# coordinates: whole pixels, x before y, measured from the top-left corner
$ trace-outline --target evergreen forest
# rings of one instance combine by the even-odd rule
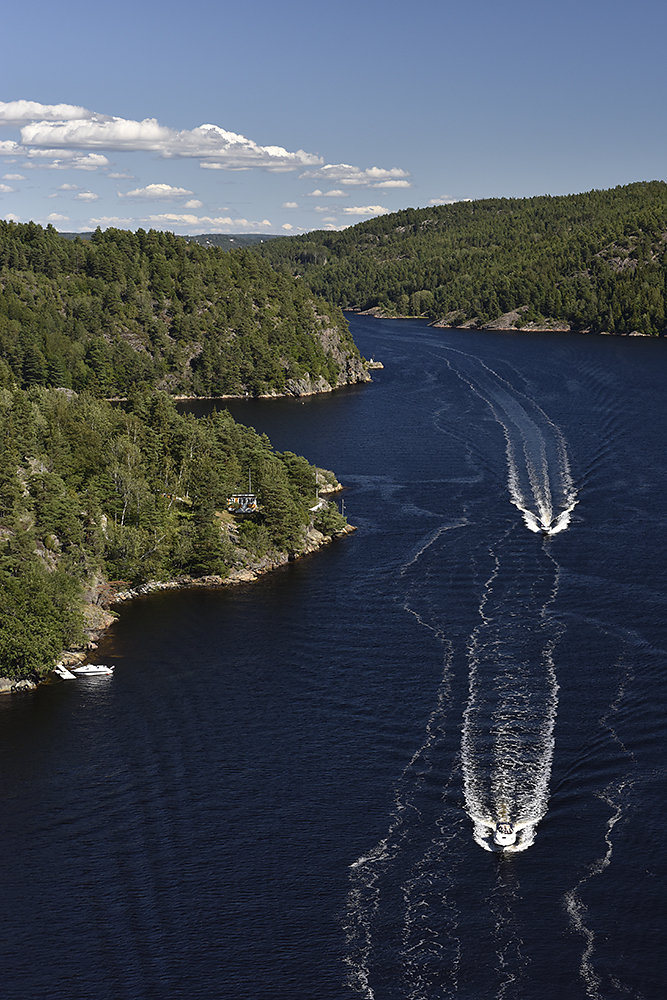
[[[256,250],[284,272],[302,276],[312,290],[345,309],[374,310],[383,315],[421,317],[442,325],[501,326],[542,328],[557,325],[577,331],[659,335],[666,330],[667,226],[667,183],[654,181],[560,197],[498,198],[463,202],[422,209],[409,209],[375,218],[339,232],[323,231],[269,241]]]
[[[5,383],[12,378],[22,389],[38,386],[67,388],[109,398],[127,396],[140,382],[173,394],[204,396],[275,393],[307,391],[314,380],[332,387],[367,377],[341,311],[313,295],[305,283],[275,271],[261,256],[250,251],[207,248],[167,232],[147,231],[97,230],[87,239],[65,239],[51,226],[0,222],[0,367]]]
[[[278,553],[298,554],[303,548],[311,525],[330,535],[346,525],[333,504],[312,513],[316,495],[316,470],[305,459],[290,452],[276,453],[265,436],[235,422],[225,409],[203,419],[180,414],[167,394],[147,390],[135,392],[124,408],[83,393],[34,386],[29,391],[7,386],[0,388],[0,675],[15,679],[38,676],[54,665],[62,651],[81,641],[87,598],[113,580],[117,587],[136,586],[144,581],[217,575],[224,578],[232,568],[253,565]],[[250,472],[260,511],[242,518],[227,512],[227,497],[247,485]]]

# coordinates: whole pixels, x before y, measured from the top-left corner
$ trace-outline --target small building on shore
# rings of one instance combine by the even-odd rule
[[[256,493],[236,493],[227,498],[227,510],[232,513],[254,513],[259,510],[259,506]]]

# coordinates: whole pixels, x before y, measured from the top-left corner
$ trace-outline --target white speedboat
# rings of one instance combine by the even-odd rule
[[[497,822],[493,835],[494,843],[501,847],[511,846],[516,843],[517,832],[512,823],[505,821]]]
[[[78,676],[112,675],[115,667],[101,664],[87,664],[73,668],[73,672]]]
[[[532,825],[537,821],[526,820],[511,822],[506,818],[500,819],[483,818],[479,816],[473,816],[473,821],[488,832],[480,833],[486,843],[503,849],[507,848],[524,849],[516,844],[520,831]],[[486,848],[493,850],[492,846]]]

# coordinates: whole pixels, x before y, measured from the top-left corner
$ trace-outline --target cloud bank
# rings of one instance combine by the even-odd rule
[[[114,225],[142,225],[147,222],[179,227],[266,231],[272,224],[257,211],[256,222],[245,217],[246,208],[236,209],[221,205],[209,178],[205,191],[195,191],[194,174],[187,164],[213,171],[255,171],[295,174],[299,182],[311,182],[304,192],[281,190],[282,208],[326,215],[325,221],[331,226],[336,221],[330,201],[349,198],[354,188],[386,190],[410,188],[409,172],[399,167],[361,167],[346,163],[327,163],[319,153],[272,144],[263,144],[212,122],[185,129],[175,129],[152,117],[134,119],[98,112],[78,105],[18,99],[0,102],[0,125],[13,130],[12,137],[0,140],[0,157],[6,157],[13,170],[99,171],[107,177],[99,193],[75,184],[63,184],[40,197],[68,199],[66,207],[75,219],[77,203],[99,202],[99,217],[87,223]],[[189,187],[162,182],[147,182],[142,156],[136,156],[129,170],[118,169],[118,157],[148,153],[164,162],[180,160],[179,181],[189,176]],[[128,219],[115,214],[113,202],[117,197],[128,203],[165,201],[165,211],[150,216],[146,206]],[[362,198],[356,194],[361,203],[341,209],[350,224],[355,219],[386,213],[388,209],[381,205],[364,203],[375,199],[370,193]],[[19,172],[3,175],[0,194],[16,194],[7,181],[27,179]],[[125,179],[136,185],[133,189],[109,191],[109,181]],[[36,183],[17,193],[15,201],[32,196]],[[303,228],[282,220],[278,227],[287,232]],[[299,195],[323,201],[306,208]],[[55,220],[62,213],[52,213]]]
[[[399,168],[370,167],[365,169],[348,164],[326,164],[320,155],[300,149],[291,151],[280,145],[262,145],[243,135],[210,123],[184,130],[176,130],[162,124],[155,118],[136,120],[98,113],[80,106],[65,104],[47,104],[26,100],[0,102],[0,125],[12,125],[20,129],[20,143],[11,140],[0,142],[0,154],[19,155],[53,160],[52,166],[62,166],[64,161],[80,169],[92,169],[109,165],[104,153],[152,152],[163,158],[197,158],[203,168],[230,170],[262,169],[279,172],[301,169],[303,178],[317,178],[337,182],[341,185],[387,188],[409,187],[408,172]],[[340,197],[345,193],[335,188],[326,193],[330,197]]]
[[[388,209],[379,205],[370,205],[368,206],[352,206],[343,208],[343,213],[348,215],[367,216],[372,216],[384,214],[387,214]]]
[[[203,124],[191,130],[175,130],[160,124],[154,117],[138,121],[116,117],[98,115],[88,112],[85,116],[56,120],[44,118],[26,123],[20,128],[21,144],[28,149],[69,150],[103,150],[107,152],[153,152],[165,158],[197,158],[216,169],[246,169],[252,167],[278,171],[289,170],[323,163],[322,158],[303,150],[289,151],[282,146],[270,145],[263,146],[240,134],[229,131],[214,124]],[[19,105],[27,102],[12,102]]]
[[[392,168],[388,169],[377,167],[362,169],[349,164],[325,164],[317,169],[304,171],[300,176],[304,178],[322,179],[326,181],[335,181],[343,185],[354,186],[362,186],[375,188],[386,187],[411,187],[408,171],[398,168]]]
[[[37,102],[26,100],[19,100],[15,101],[5,102],[0,101],[0,124],[22,124],[37,120],[44,121],[60,121],[90,117],[92,113],[82,107],[66,104],[47,105]]]

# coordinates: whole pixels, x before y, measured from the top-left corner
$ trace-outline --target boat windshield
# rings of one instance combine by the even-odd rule
[[[514,833],[513,828],[511,823],[507,822],[502,822],[497,824],[497,831],[502,834],[508,835]]]

